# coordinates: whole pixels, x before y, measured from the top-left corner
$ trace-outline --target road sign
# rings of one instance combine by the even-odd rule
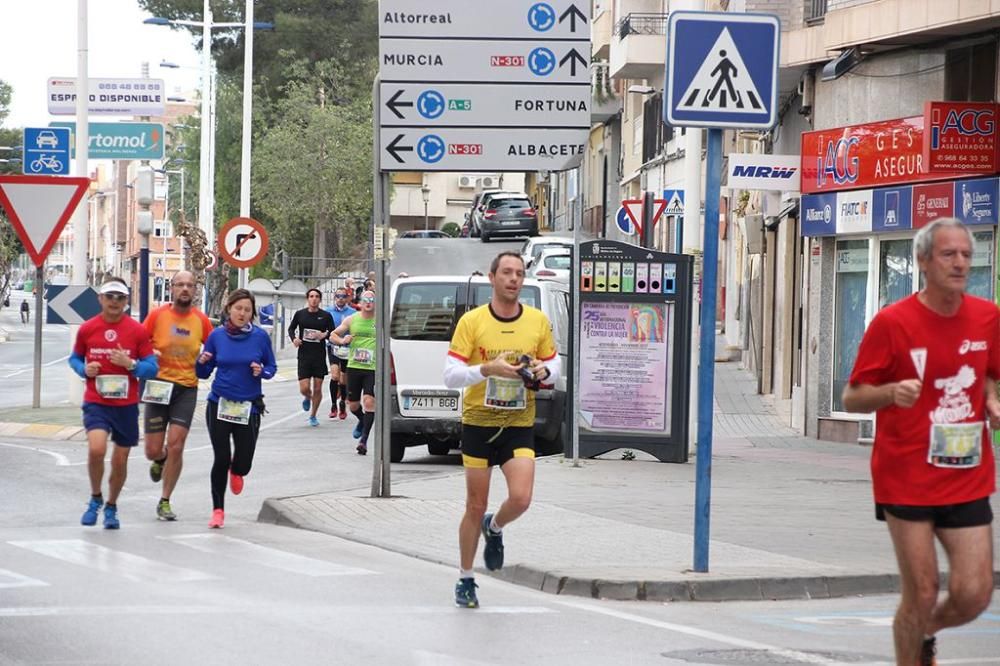
[[[70,171],[70,131],[60,128],[33,128],[29,127],[24,129],[22,173],[29,175],[68,175]]]
[[[638,230],[632,221],[625,206],[623,204],[617,211],[615,219],[617,228],[623,233],[630,236],[634,236]]]
[[[160,116],[164,115],[166,94],[163,79],[103,79],[89,78],[89,113],[103,115]],[[77,94],[75,78],[49,78],[48,83],[48,110],[51,115],[75,115],[76,111],[75,107]]]
[[[642,199],[634,199],[632,200],[623,200],[622,205],[632,223],[641,235],[642,231]],[[654,203],[655,207],[653,213],[652,221],[654,228],[667,207],[668,202],[664,199],[654,199]]]
[[[93,288],[83,285],[54,285],[47,287],[45,296],[48,300],[46,315],[46,324],[61,324],[78,325],[102,312],[97,293]]]
[[[423,37],[431,33],[440,38],[466,38],[477,35],[495,39],[534,37],[542,39],[589,38],[589,0],[505,0],[501,2],[470,2],[466,0],[436,0],[432,3],[416,3],[411,0],[380,0],[379,33],[381,38]]]
[[[228,264],[238,268],[248,268],[260,262],[266,255],[269,242],[266,230],[261,223],[250,217],[237,217],[229,220],[219,232],[218,241],[218,251],[224,261]]]
[[[41,267],[61,231],[76,209],[90,184],[89,179],[81,177],[0,175],[0,201],[23,244],[36,266]]]
[[[160,123],[135,123],[129,122],[113,123],[93,122],[89,124],[89,140],[88,159],[154,160],[162,159],[164,155],[164,126]],[[75,159],[75,122],[52,122],[49,126],[69,128],[70,134],[71,156]]]
[[[575,83],[590,82],[589,46],[588,42],[569,42],[541,43],[537,41],[509,41],[489,40],[489,35],[484,35],[483,39],[475,41],[458,40],[396,39],[380,41],[381,73],[382,81],[451,82]]]
[[[416,130],[386,128],[380,131],[381,149],[380,161],[384,170],[433,171],[515,171],[560,170],[571,168],[577,164],[585,149],[586,134],[579,130],[435,128]]]
[[[684,215],[684,189],[668,189],[663,191],[663,198],[667,203],[663,214],[670,215]]]
[[[770,128],[776,123],[780,25],[777,16],[758,14],[695,12],[677,11],[670,14],[668,27],[666,75],[667,81],[664,121],[673,126],[731,128]]]
[[[207,262],[205,266],[205,270],[212,270],[216,268],[218,263],[218,256],[216,252],[206,250]]]
[[[581,128],[589,128],[590,88],[583,86],[541,86],[525,84],[514,84],[502,86],[486,86],[457,84],[381,83],[380,127],[443,126]]]

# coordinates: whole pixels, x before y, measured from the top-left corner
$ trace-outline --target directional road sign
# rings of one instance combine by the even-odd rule
[[[617,228],[623,233],[630,236],[635,236],[638,230],[634,224],[625,206],[623,204],[617,211],[615,219]]]
[[[433,3],[417,3],[412,0],[380,0],[380,143],[379,164],[381,170],[450,171],[492,171],[565,170],[579,165],[590,128],[590,3],[585,0],[506,0],[502,2],[470,2],[466,0],[437,0]]]
[[[162,123],[124,122],[116,123],[93,122],[89,124],[89,144],[88,159],[155,160],[164,158],[164,127]],[[75,122],[53,122],[49,126],[70,128],[71,157],[75,158]]]
[[[26,250],[36,266],[41,267],[63,228],[78,206],[90,184],[89,179],[81,177],[0,175],[0,202]]]
[[[528,129],[428,128],[416,130],[385,128],[380,131],[381,149],[380,160],[383,170],[419,171],[510,171],[563,170],[572,168],[578,163],[585,150],[586,135],[575,129]]]
[[[63,128],[30,128],[24,128],[23,159],[22,166],[24,174],[35,175],[68,175],[70,171],[70,132]]]
[[[721,13],[676,11],[670,14],[668,29],[666,74],[667,82],[664,121],[674,126],[729,128],[770,128],[776,123],[780,25],[777,16],[760,14]]]
[[[237,217],[229,220],[219,232],[218,241],[218,250],[221,257],[226,263],[238,268],[248,268],[260,262],[266,255],[268,248],[268,236],[266,230],[260,222],[252,218],[246,217]]]
[[[101,309],[97,293],[93,288],[83,285],[68,285],[58,286],[54,285],[47,288],[45,295],[48,300],[46,315],[46,324],[60,324],[79,325],[100,313]]]

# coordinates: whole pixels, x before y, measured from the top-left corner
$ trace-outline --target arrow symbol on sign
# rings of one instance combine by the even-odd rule
[[[399,90],[386,102],[386,106],[400,119],[405,119],[405,117],[398,109],[398,107],[412,107],[414,106],[413,102],[398,101],[400,97],[404,92],[404,90]]]
[[[577,69],[577,61],[583,66],[587,66],[588,62],[574,47],[560,60],[559,64],[561,68],[568,60],[570,63],[571,75],[575,77]]]
[[[576,22],[578,18],[581,22],[586,22],[586,16],[574,3],[560,16],[559,23],[562,23],[566,18],[570,18],[570,28],[571,32],[576,32]]]
[[[47,289],[45,294],[48,299],[48,309],[45,323],[54,324],[61,323],[73,325],[78,325],[99,314],[101,310],[96,291],[89,286],[70,285],[68,286],[51,286]]]
[[[398,153],[403,152],[413,152],[413,146],[398,146],[399,142],[403,139],[405,135],[400,134],[386,147],[386,151],[400,163],[406,162],[400,157]]]

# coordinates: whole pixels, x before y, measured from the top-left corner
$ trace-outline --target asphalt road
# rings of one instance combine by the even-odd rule
[[[7,341],[0,344],[0,385],[3,389],[0,393],[0,408],[31,405],[35,341],[34,324],[35,310],[34,297],[29,293],[14,291],[11,295],[11,307],[0,309],[0,329],[6,332]],[[70,351],[70,327],[65,325],[54,325],[44,324],[42,340],[42,364],[41,405],[55,405],[68,399],[67,381],[70,371],[66,362]],[[31,307],[31,322],[22,325],[18,308],[23,299],[28,299]]]

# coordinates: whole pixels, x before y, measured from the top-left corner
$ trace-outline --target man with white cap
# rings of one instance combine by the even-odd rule
[[[91,486],[91,496],[80,523],[89,526],[96,524],[99,510],[104,507],[104,528],[118,530],[117,500],[126,479],[129,452],[139,443],[138,378],[148,379],[156,377],[158,365],[149,335],[143,326],[126,314],[130,290],[120,278],[107,278],[99,289],[100,314],[86,321],[78,331],[69,363],[75,372],[87,382],[82,406],[83,422],[88,438],[88,469]],[[112,454],[108,498],[105,506],[102,492],[105,455],[109,436],[116,445]]]

